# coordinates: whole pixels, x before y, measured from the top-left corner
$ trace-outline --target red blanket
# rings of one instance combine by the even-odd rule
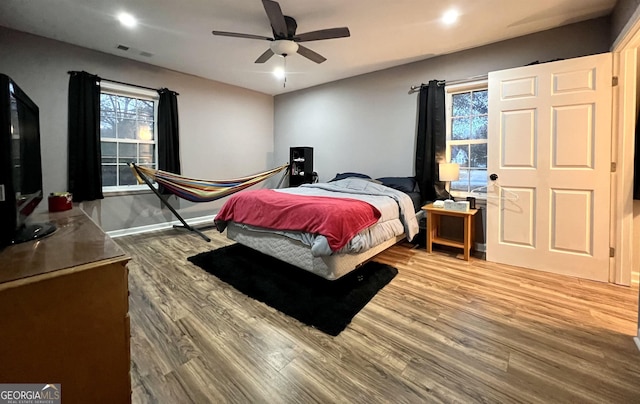
[[[215,221],[216,226],[221,232],[226,226],[226,222],[232,221],[249,225],[278,230],[301,231],[325,236],[332,251],[337,251],[346,245],[351,238],[364,229],[376,223],[381,215],[380,211],[368,203],[355,199],[296,195],[265,189],[243,191],[232,196],[223,206],[216,216]]]

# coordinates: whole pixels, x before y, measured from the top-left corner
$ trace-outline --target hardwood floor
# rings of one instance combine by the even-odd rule
[[[188,256],[231,243],[213,230],[205,232],[214,240],[207,244],[197,236],[174,230],[115,239],[134,258],[129,265],[133,403],[232,403],[391,402],[396,403],[439,402],[582,402],[640,402],[640,353],[632,340],[637,328],[638,290],[494,264],[474,258],[469,263],[443,252],[428,253],[407,243],[394,246],[375,259],[397,267],[400,273],[362,310],[338,337],[330,337],[236,291],[186,260]]]

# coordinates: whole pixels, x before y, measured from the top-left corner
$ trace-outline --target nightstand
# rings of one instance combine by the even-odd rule
[[[470,256],[470,252],[473,245],[473,240],[474,216],[477,212],[477,209],[471,209],[465,212],[443,209],[445,208],[435,208],[432,203],[426,205],[421,208],[427,215],[427,231],[426,250],[431,254],[433,243],[464,249],[464,259],[469,262]],[[464,241],[461,242],[440,237],[440,218],[443,216],[458,217],[463,219],[464,223]]]

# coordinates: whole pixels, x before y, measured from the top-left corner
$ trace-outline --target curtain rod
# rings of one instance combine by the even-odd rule
[[[130,83],[115,80],[104,78],[99,76],[95,76],[100,78],[100,80],[108,81],[108,82],[125,85],[139,88],[154,91],[160,91],[163,89],[158,89]],[[68,74],[78,73],[78,71],[68,71]],[[179,93],[175,92],[173,92],[177,95],[179,95]]]
[[[438,85],[450,85],[461,84],[475,81],[484,80],[488,79],[488,75],[478,75],[463,79],[451,80],[442,80],[438,81]],[[417,86],[415,85],[410,87],[408,94],[412,94],[419,91],[423,86],[427,86],[427,84],[422,84]]]

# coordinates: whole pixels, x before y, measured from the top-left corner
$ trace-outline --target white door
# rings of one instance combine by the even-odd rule
[[[489,73],[489,119],[488,172],[497,174],[496,186],[490,186],[487,201],[487,260],[605,282],[609,281],[611,136],[612,54],[603,54]]]

